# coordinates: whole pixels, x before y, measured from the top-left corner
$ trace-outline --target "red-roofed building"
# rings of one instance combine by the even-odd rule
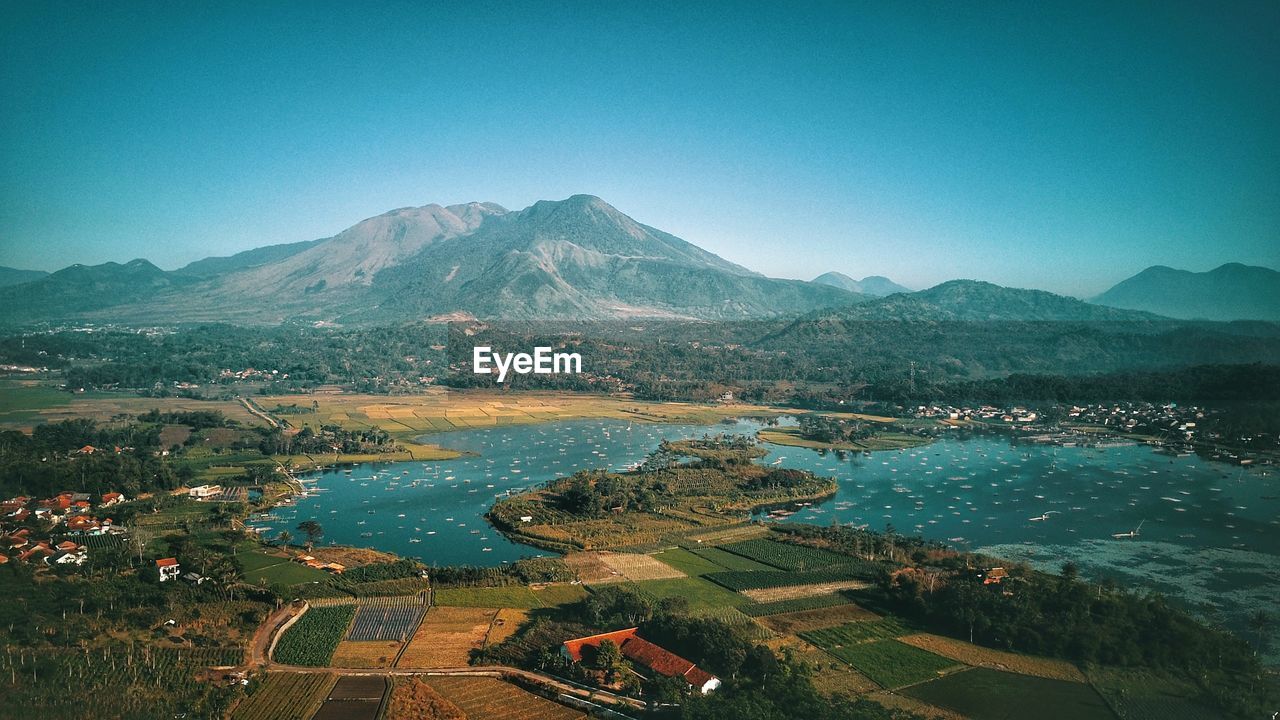
[[[639,636],[637,627],[622,630],[565,641],[561,648],[561,654],[574,662],[582,662],[584,652],[593,653],[606,639],[616,644],[625,658],[654,672],[669,677],[680,677],[705,695],[721,686],[721,681],[713,675],[699,668],[693,663]]]
[[[181,572],[179,564],[176,558],[163,558],[155,561],[159,574],[159,578],[161,582],[177,578]]]
[[[121,493],[117,492],[110,492],[102,495],[101,500],[101,506],[110,506],[125,502],[126,500],[125,496]]]

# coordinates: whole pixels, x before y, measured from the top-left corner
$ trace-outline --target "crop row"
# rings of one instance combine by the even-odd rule
[[[414,631],[425,612],[425,607],[382,607],[361,605],[356,615],[346,639],[359,641],[388,640],[405,641]]]
[[[762,571],[744,571],[715,573],[707,574],[705,578],[731,590],[738,591],[839,582],[858,578],[862,575],[854,568],[842,566],[808,571],[786,571],[782,570]]]
[[[346,632],[356,609],[355,605],[337,605],[325,607],[312,607],[295,622],[281,637],[275,653],[275,660],[285,664],[321,667],[329,664],[334,651]]]
[[[850,557],[825,550],[760,538],[748,540],[721,546],[726,551],[784,570],[810,570],[847,564],[851,561]]]
[[[843,595],[836,593],[832,594],[817,595],[770,602],[753,604],[742,607],[741,611],[745,614],[752,617],[762,617],[778,614],[820,609],[848,604],[851,602]]]
[[[911,632],[893,618],[881,618],[881,619],[848,623],[836,627],[809,631],[801,633],[802,638],[819,647],[831,647],[858,644],[865,641],[895,638]]]
[[[331,675],[316,673],[270,673],[262,683],[236,707],[231,720],[308,720],[315,712],[333,684],[334,679]]]

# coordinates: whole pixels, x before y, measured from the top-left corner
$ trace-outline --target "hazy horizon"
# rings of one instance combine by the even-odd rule
[[[960,277],[1089,297],[1153,264],[1203,272],[1228,262],[1280,268],[1280,51],[1275,41],[1280,5],[1243,3],[1221,8],[1179,2],[1148,9],[1108,5],[854,8],[845,4],[607,7],[588,4],[307,6],[225,5],[94,7],[68,14],[45,4],[17,3],[0,18],[0,153],[0,265],[45,270],[143,257],[166,269],[257,247],[323,238],[396,207],[488,200],[513,209],[582,192],[597,195],[632,217],[768,276],[809,280],[827,271],[884,276],[915,290]]]

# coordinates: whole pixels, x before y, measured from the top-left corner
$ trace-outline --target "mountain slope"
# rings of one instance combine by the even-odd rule
[[[1243,319],[1280,321],[1280,272],[1268,268],[1229,263],[1207,272],[1198,273],[1161,266],[1153,266],[1122,282],[1095,298],[1093,302],[1114,307],[1148,311],[1175,318],[1219,320],[1239,320]]]
[[[46,271],[24,270],[0,266],[0,287],[5,287],[13,285],[17,285],[41,279],[49,275]]]
[[[907,293],[911,291],[907,288],[898,284],[883,276],[867,276],[860,281],[842,273],[836,272],[828,272],[816,278],[811,282],[830,286],[875,297],[881,297],[897,293]]]
[[[631,317],[673,317],[703,319],[769,317],[861,302],[865,296],[824,285],[764,277],[674,236],[633,220],[598,198],[581,194],[562,201],[542,201],[515,213],[490,203],[402,208],[367,219],[330,238],[281,246],[270,246],[225,258],[212,258],[142,282],[129,291],[88,304],[54,296],[25,310],[26,318],[77,318],[134,323],[221,321],[258,324],[291,321],[334,321],[344,323],[387,323],[449,317],[573,320]]]
[[[274,245],[249,250],[225,257],[210,257],[195,261],[175,271],[178,274],[199,277],[210,277],[255,267],[283,260],[307,249],[324,240],[313,240],[286,244]]]

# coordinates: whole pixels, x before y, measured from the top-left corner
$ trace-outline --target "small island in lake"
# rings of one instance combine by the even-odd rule
[[[822,500],[837,492],[836,481],[805,471],[756,464],[753,460],[767,454],[754,439],[740,436],[722,436],[664,443],[632,471],[616,473],[599,470],[582,471],[550,482],[544,487],[499,500],[488,515],[491,521],[506,534],[519,541],[556,549],[595,549],[624,547],[656,543],[669,534],[743,521],[750,512],[764,507]]]

